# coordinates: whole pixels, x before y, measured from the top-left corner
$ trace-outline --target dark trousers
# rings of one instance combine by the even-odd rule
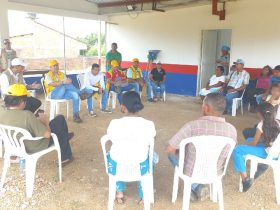
[[[259,95],[264,93],[265,91],[265,89],[257,88],[252,89],[248,90],[247,95],[249,102],[252,108],[255,108],[257,105],[256,99],[255,95]]]
[[[62,161],[69,159],[72,157],[72,153],[70,144],[69,143],[68,128],[67,123],[63,115],[59,115],[54,118],[54,119],[50,121],[49,125],[51,129],[51,132],[56,134],[58,139],[61,150],[61,157]],[[54,143],[53,142],[51,139],[50,144],[50,145]]]
[[[245,139],[252,138],[255,136],[256,132],[256,127],[252,128],[247,128],[243,130],[243,135]]]
[[[24,110],[28,110],[32,112],[33,113],[40,107],[42,103],[39,99],[32,97],[27,97],[27,99],[26,103],[25,108]]]

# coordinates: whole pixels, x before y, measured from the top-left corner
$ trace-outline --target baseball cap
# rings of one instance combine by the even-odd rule
[[[117,60],[112,60],[111,62],[111,66],[114,67],[119,67],[119,64]]]
[[[29,92],[27,90],[26,86],[22,84],[14,84],[10,86],[9,87],[7,91],[7,94],[5,95],[14,96],[18,96],[16,97],[23,96],[30,96]]]
[[[243,64],[244,65],[245,64],[244,60],[240,59],[238,59],[233,63],[236,64]]]
[[[21,58],[14,58],[11,62],[11,66],[22,66],[26,67],[28,65],[25,63],[24,62]]]
[[[135,58],[131,61],[134,62],[139,62],[139,59],[137,58]]]
[[[230,51],[230,47],[229,47],[225,45],[223,45],[221,49],[223,51],[228,51],[226,52]]]
[[[50,67],[53,66],[54,66],[58,64],[59,64],[57,60],[53,59],[54,60],[50,60],[48,63]]]
[[[156,64],[161,64],[161,61],[157,61]]]

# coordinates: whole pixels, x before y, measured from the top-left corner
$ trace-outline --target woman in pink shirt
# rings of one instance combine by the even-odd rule
[[[265,93],[266,90],[269,89],[270,79],[272,75],[272,69],[271,67],[267,65],[268,66],[264,66],[260,75],[257,79],[257,83],[255,88],[254,89],[250,89],[247,94],[249,100],[250,106],[250,112],[255,112],[257,105],[256,99],[255,96],[261,94]]]

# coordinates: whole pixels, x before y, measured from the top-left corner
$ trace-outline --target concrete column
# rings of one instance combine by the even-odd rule
[[[1,48],[2,46],[2,40],[5,38],[9,38],[9,33],[8,16],[8,0],[0,0],[0,18],[1,22],[0,27],[0,32]]]

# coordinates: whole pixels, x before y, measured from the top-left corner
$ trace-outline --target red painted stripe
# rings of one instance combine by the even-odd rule
[[[245,68],[245,69],[250,75],[250,79],[256,79],[260,74],[262,70],[262,68]]]
[[[162,67],[166,72],[182,74],[186,74],[197,75],[198,73],[198,66],[194,65],[189,65],[171,64],[164,64],[163,62]],[[122,61],[122,64],[121,64],[123,68],[127,68],[131,66],[132,64],[131,62],[127,61]],[[147,70],[147,62],[140,62],[140,68],[145,70],[146,68]],[[156,67],[155,66],[155,64],[152,64],[152,68]]]

